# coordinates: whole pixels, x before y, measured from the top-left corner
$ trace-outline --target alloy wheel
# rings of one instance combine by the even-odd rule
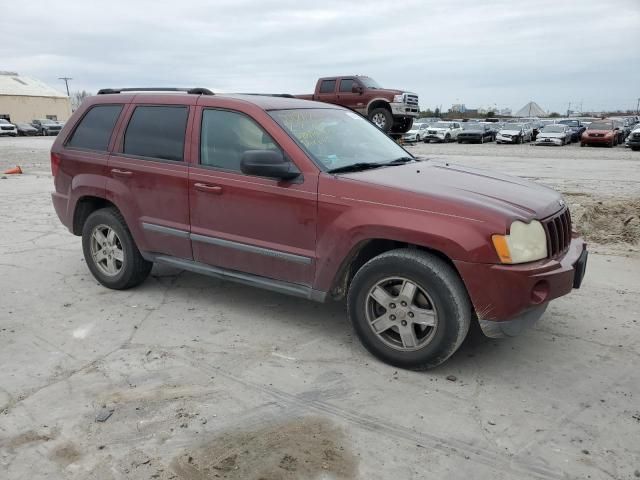
[[[390,277],[377,282],[367,294],[365,311],[367,322],[372,330],[387,346],[400,351],[414,351],[422,348],[433,340],[438,324],[438,315],[435,305],[426,291],[414,282],[404,277]]]
[[[124,252],[121,241],[114,229],[106,225],[102,224],[95,227],[91,233],[90,246],[91,255],[94,262],[97,267],[104,275],[111,276],[117,275],[122,269],[124,265]]]

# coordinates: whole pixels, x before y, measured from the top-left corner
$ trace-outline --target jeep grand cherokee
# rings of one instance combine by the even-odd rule
[[[59,218],[74,235],[81,235],[85,261],[96,279],[110,289],[126,289],[144,282],[154,262],[319,301],[346,297],[348,314],[361,341],[371,353],[394,365],[416,369],[434,367],[449,358],[458,348],[475,318],[488,336],[514,335],[541,316],[550,301],[579,287],[586,267],[586,244],[573,229],[569,211],[559,194],[548,188],[514,177],[413,157],[362,116],[339,106],[278,96],[214,95],[204,88],[172,93],[111,88],[85,101],[63,128],[50,151],[55,187],[53,202]]]

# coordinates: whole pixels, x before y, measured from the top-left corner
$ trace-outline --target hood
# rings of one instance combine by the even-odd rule
[[[593,133],[603,134],[607,134],[610,133],[614,131],[613,129],[604,130],[596,129],[590,129],[586,130],[587,135],[588,134]]]
[[[561,138],[565,136],[566,136],[566,134],[562,132],[540,132],[537,137],[538,138]]]
[[[428,129],[426,130],[433,131],[444,132],[450,130],[448,127],[428,127]]]
[[[439,204],[445,207],[452,207],[456,210],[465,205],[473,214],[468,215],[481,220],[479,212],[489,210],[492,215],[497,214],[506,219],[521,219],[525,221],[549,217],[561,209],[564,205],[560,194],[549,188],[523,179],[494,172],[451,164],[436,160],[429,160],[418,163],[411,163],[399,166],[367,170],[343,176],[350,179],[391,188],[401,191],[409,191],[424,196],[424,209],[433,210]],[[402,195],[397,195],[398,206],[403,204]]]
[[[462,134],[460,135],[469,133],[474,134],[478,134],[483,133],[486,131],[483,129],[479,129],[481,128],[475,129],[471,129],[467,128],[469,129],[462,129],[464,130],[459,133]]]
[[[521,133],[521,131],[519,130],[508,130],[502,129],[497,133],[502,134],[517,135]]]

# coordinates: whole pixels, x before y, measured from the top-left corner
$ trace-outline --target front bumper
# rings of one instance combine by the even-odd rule
[[[418,105],[415,105],[403,103],[395,103],[390,103],[392,114],[394,116],[417,117],[419,113],[419,109]]]
[[[615,136],[605,137],[592,137],[588,136],[584,137],[584,135],[581,139],[581,143],[588,144],[610,144],[615,138]]]
[[[550,138],[546,137],[548,138],[537,138],[536,141],[536,145],[558,145],[558,146],[562,145],[562,139],[558,138]]]
[[[482,138],[482,135],[471,135],[459,134],[457,137],[457,141],[460,142],[464,141],[475,142],[480,142]]]
[[[567,294],[574,288],[580,287],[586,268],[587,256],[586,243],[576,235],[572,239],[568,249],[561,257],[514,265],[472,263],[459,261],[454,262],[466,286],[482,328],[487,336],[502,336],[514,334],[539,319],[549,301]]]
[[[499,143],[515,143],[517,138],[518,137],[508,137],[501,135],[498,134],[496,137],[496,141]]]
[[[411,135],[403,135],[402,139],[405,141],[410,142],[416,142],[417,140],[417,135],[415,134]]]
[[[636,140],[637,139],[628,139],[625,143],[626,146],[630,148],[636,148],[636,149],[640,148],[640,139]]]
[[[428,133],[428,132],[424,135],[423,139],[426,141],[435,140],[435,141],[439,141],[441,142],[445,140],[446,136],[447,135],[443,132],[433,133]]]

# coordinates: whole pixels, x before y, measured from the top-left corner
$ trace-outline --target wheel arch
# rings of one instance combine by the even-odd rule
[[[82,235],[82,230],[85,222],[90,215],[97,210],[104,208],[112,207],[119,211],[118,207],[112,202],[102,197],[86,195],[79,198],[76,203],[73,214],[72,233],[78,236]]]
[[[390,112],[392,112],[390,104],[388,100],[379,98],[380,99],[375,99],[369,102],[368,106],[367,107],[367,117],[374,109],[379,108],[384,108],[388,110]]]
[[[330,290],[330,294],[333,299],[338,300],[345,296],[349,288],[350,283],[357,272],[365,263],[379,255],[388,251],[404,248],[418,250],[432,254],[448,263],[459,277],[463,280],[452,259],[443,252],[437,249],[426,246],[391,239],[381,238],[370,238],[362,241],[353,246],[347,255],[342,261],[334,277]]]

